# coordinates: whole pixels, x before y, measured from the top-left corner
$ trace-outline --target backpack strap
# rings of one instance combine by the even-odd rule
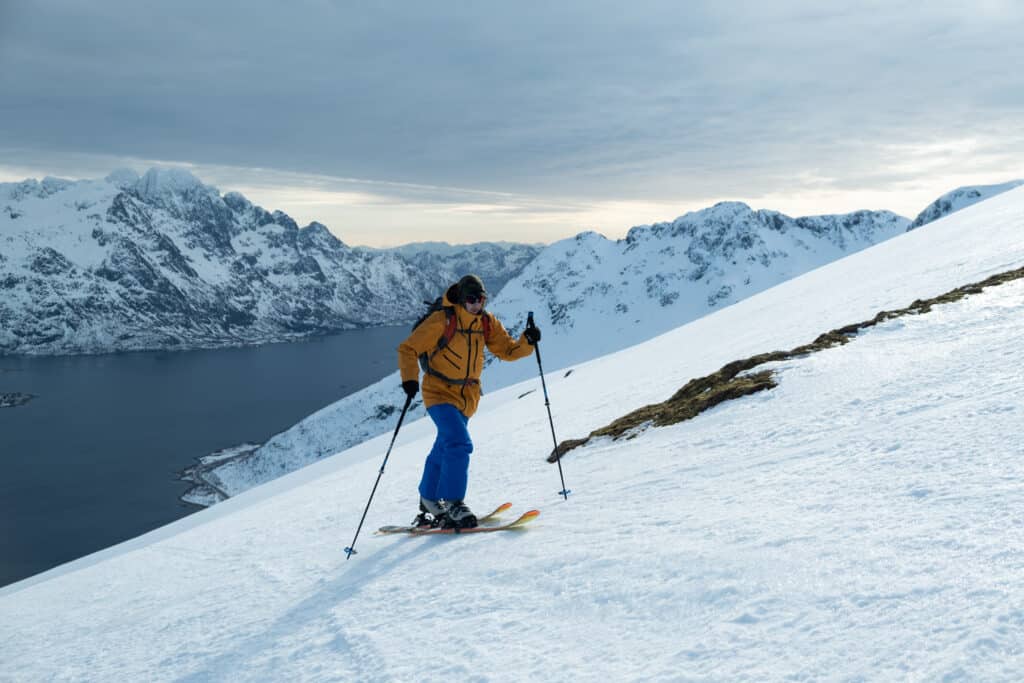
[[[458,320],[454,308],[450,306],[443,307],[446,317],[446,326],[442,336],[438,339],[437,346],[437,350],[442,349],[448,345],[457,330]]]
[[[458,329],[458,320],[453,307],[444,307],[446,318],[446,326],[443,335],[439,338],[437,346],[438,350],[443,349],[450,341]],[[491,315],[487,312],[482,312],[481,319],[482,331],[485,342],[490,340],[491,333]],[[465,332],[474,332],[476,331],[462,330]]]
[[[481,323],[482,321],[483,334],[485,342],[490,341],[491,331],[491,314],[485,311],[483,313]]]

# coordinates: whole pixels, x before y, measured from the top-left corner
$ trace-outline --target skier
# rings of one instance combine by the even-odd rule
[[[416,326],[410,335],[398,348],[398,359],[403,388],[410,400],[419,390],[419,364],[424,369],[423,401],[429,415],[437,427],[437,436],[425,463],[419,489],[420,498],[419,513],[414,523],[418,526],[453,528],[472,528],[478,525],[476,517],[464,502],[468,479],[469,459],[473,446],[467,427],[469,418],[476,412],[481,395],[480,376],[483,366],[483,347],[502,360],[513,361],[530,355],[541,336],[539,328],[528,325],[519,340],[513,340],[496,317],[483,309],[488,295],[479,276],[469,274],[450,287],[442,299],[442,308],[431,313]]]

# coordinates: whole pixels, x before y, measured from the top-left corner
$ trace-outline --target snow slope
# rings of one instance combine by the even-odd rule
[[[1024,664],[1024,488],[1023,350],[1024,284],[1021,280],[867,330],[849,344],[779,365],[779,388],[724,405],[688,422],[574,450],[563,462],[573,497],[560,501],[556,469],[543,460],[551,445],[544,405],[535,381],[489,394],[470,426],[476,442],[469,500],[479,509],[506,498],[544,510],[527,532],[440,539],[374,537],[370,530],[412,516],[419,467],[434,435],[425,419],[403,427],[352,560],[343,558],[391,435],[380,437],[120,546],[0,590],[1,674],[13,680],[545,680],[556,676],[576,680],[1017,680]],[[808,342],[818,333],[1024,265],[1024,189],[1017,189],[780,285],[638,346],[580,365],[569,377],[553,374],[547,381],[559,437],[581,436],[640,405],[665,399],[686,381],[740,357]]]
[[[843,215],[792,218],[770,210],[755,211],[740,202],[726,202],[685,215],[671,222],[633,228],[624,240],[611,240],[591,231],[557,242],[542,251],[487,305],[516,336],[523,328],[528,311],[534,310],[543,332],[543,361],[548,370],[563,368],[646,340],[801,273],[905,232],[909,220],[886,211],[864,211]],[[257,449],[226,462],[218,461],[190,472],[189,479],[201,483],[184,496],[189,501],[206,505],[221,498],[220,491],[232,495],[386,431],[388,418],[404,397],[399,390],[398,372],[359,392],[330,405]],[[485,392],[508,386],[537,374],[536,363],[491,363],[483,378]],[[423,406],[417,403],[413,415],[424,416]]]

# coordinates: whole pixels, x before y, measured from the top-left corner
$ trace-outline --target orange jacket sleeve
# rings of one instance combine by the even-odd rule
[[[498,358],[507,361],[513,361],[533,354],[533,348],[522,335],[518,340],[513,340],[503,325],[495,316],[491,315],[490,332],[490,337],[487,343],[488,350]]]

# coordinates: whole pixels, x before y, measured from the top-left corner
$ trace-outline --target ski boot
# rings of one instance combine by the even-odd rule
[[[444,500],[432,501],[421,497],[419,505],[419,513],[413,522],[413,526],[420,528],[435,528],[442,525],[442,520],[447,516],[447,506]]]
[[[439,501],[446,504],[446,513],[440,520],[442,528],[468,529],[479,526],[477,518],[463,501]]]

